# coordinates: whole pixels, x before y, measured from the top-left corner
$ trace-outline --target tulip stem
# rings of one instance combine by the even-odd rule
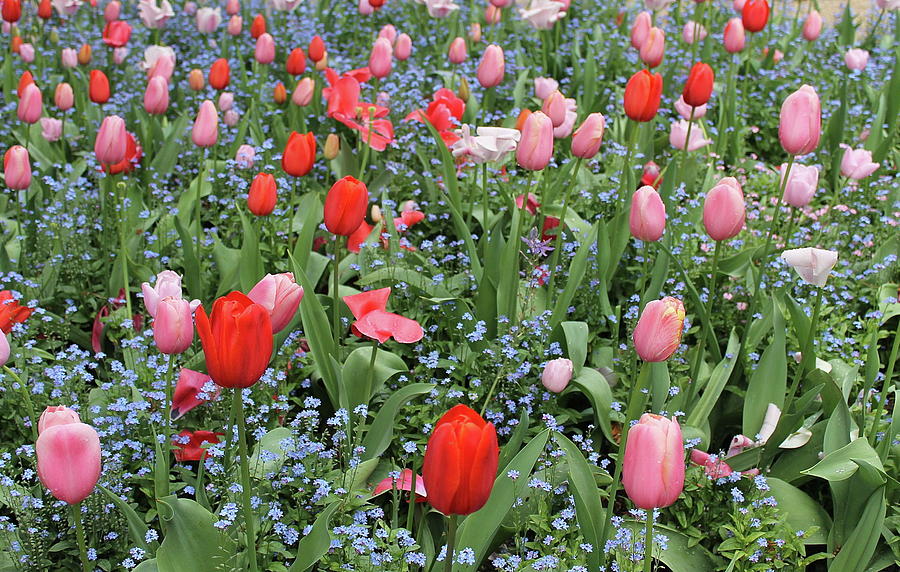
[[[81,515],[81,504],[80,502],[74,505],[70,505],[70,509],[71,515],[74,521],[76,531],[76,535],[83,572],[91,572],[91,566],[87,554],[85,535]]]
[[[130,283],[128,265],[127,245],[126,240],[127,235],[126,230],[126,221],[127,211],[126,207],[125,186],[125,182],[119,182],[116,186],[116,193],[120,208],[119,217],[119,227],[120,255],[122,267],[123,288],[128,317],[129,321],[134,318],[130,297]],[[123,191],[121,196],[119,196],[119,190]]]
[[[815,359],[813,351],[813,345],[821,305],[822,293],[818,287],[812,291],[816,298],[810,323],[802,353],[801,362],[797,369],[788,394],[783,411],[787,414],[798,389],[800,381],[808,370],[812,370],[815,363]]]
[[[202,187],[206,163],[207,153],[206,148],[203,148],[196,190],[195,219],[196,247],[196,255],[199,264],[201,257],[202,234],[201,215],[201,207]]]
[[[555,290],[554,290],[557,272],[556,269],[559,257],[559,252],[561,245],[570,194],[572,189],[575,185],[582,161],[580,156],[576,161],[573,171],[570,184],[565,188],[561,212],[554,242],[554,245],[549,266],[550,277],[548,288],[548,307],[552,307],[555,296]]]
[[[333,295],[332,322],[333,336],[336,344],[340,344],[340,319],[339,296],[339,282],[342,241],[340,236],[336,236],[334,245],[333,278]]]
[[[621,176],[622,182],[622,198],[621,211],[624,212],[628,207],[628,200],[633,189],[629,189],[629,184],[631,172],[631,166],[630,164],[638,132],[640,127],[639,123],[633,124],[630,119],[626,121],[626,132],[628,127],[632,127],[631,134],[627,136],[626,153],[623,164]]]
[[[455,543],[456,539],[457,521],[458,515],[454,514],[449,515],[447,538],[447,550],[445,558],[444,572],[451,572],[453,571]]]
[[[415,459],[411,464],[411,487],[409,492],[410,496],[406,524],[406,529],[411,533],[413,533],[414,519],[417,499],[416,495],[417,477],[417,470]]]
[[[36,442],[38,435],[38,419],[36,415],[33,403],[31,399],[30,393],[25,385],[15,372],[6,365],[3,365],[3,370],[12,377],[14,381],[18,384],[23,394],[31,423],[31,430],[34,442]],[[4,335],[1,331],[0,335]]]
[[[166,437],[167,442],[166,447],[166,457],[168,461],[169,449],[171,449],[172,429],[172,418],[171,414],[173,387],[174,355],[169,353],[167,371],[165,380],[166,382],[166,400],[165,409],[163,413],[165,421]]]
[[[238,427],[238,438],[241,474],[242,500],[242,510],[245,526],[247,549],[251,572],[256,572],[258,568],[256,554],[256,547],[254,519],[251,503],[251,490],[248,449],[246,439],[246,427],[242,401],[242,388],[234,388],[234,408],[236,412]]]
[[[647,517],[645,529],[644,552],[644,572],[651,572],[652,568],[653,554],[653,525],[655,508],[646,509]]]
[[[487,162],[481,164],[482,205],[482,223],[483,231],[482,242],[484,246],[483,256],[486,256],[488,245],[488,236],[489,228],[488,219],[489,215],[488,202],[489,200],[487,178]]]
[[[372,348],[370,358],[369,366],[367,374],[367,386],[370,396],[373,392],[374,375],[376,363],[376,359],[378,348],[378,340],[372,340]]]
[[[711,275],[709,279],[707,296],[708,314],[710,316],[714,308],[714,304],[717,280],[717,271],[721,248],[722,241],[716,241],[711,268]],[[709,320],[704,320],[701,329],[701,333],[696,350],[695,359],[689,381],[696,384],[699,371],[703,358],[705,343],[709,334],[709,328],[710,324]]]

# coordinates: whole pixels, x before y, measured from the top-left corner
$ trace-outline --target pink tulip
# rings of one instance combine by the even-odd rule
[[[147,70],[147,74],[148,80],[155,76],[161,76],[168,82],[173,74],[176,63],[176,56],[173,49],[169,47],[157,46],[150,46],[144,50],[144,60],[141,66]]]
[[[412,48],[412,41],[409,35],[401,33],[398,37],[394,46],[394,56],[400,61],[405,61],[410,57]]]
[[[211,382],[211,376],[182,367],[173,394],[171,410],[173,420],[178,419],[199,405],[218,398],[221,392],[220,388]],[[207,384],[211,385],[212,393],[206,393],[202,390]]]
[[[239,13],[241,8],[239,0],[227,0],[226,5],[226,15],[232,16]]]
[[[537,210],[540,206],[537,196],[533,193],[528,193],[527,200],[524,194],[518,195],[515,199],[516,209],[523,209],[528,212],[532,216],[536,214]]]
[[[745,32],[741,18],[733,18],[728,21],[724,30],[724,46],[726,51],[733,54],[743,51],[745,44]]]
[[[742,13],[743,8],[746,2],[746,0],[733,0],[732,5],[734,11],[738,13]]]
[[[801,156],[812,152],[818,147],[821,131],[821,111],[819,98],[814,89],[808,85],[803,85],[800,89],[788,96],[782,106],[780,114],[779,135],[782,146],[786,152],[792,155]]]
[[[299,81],[292,95],[292,103],[300,107],[304,107],[310,104],[315,90],[315,80],[311,77],[306,76]]]
[[[115,21],[119,19],[121,11],[121,4],[117,0],[113,0],[107,4],[104,10],[104,19],[107,23]]]
[[[477,77],[480,84],[485,88],[492,88],[502,83],[505,73],[505,62],[503,49],[499,46],[493,44],[488,46],[484,53],[477,69]]]
[[[671,297],[666,297],[660,300],[655,300],[648,303],[643,310],[633,333],[633,341],[636,352],[644,362],[662,362],[668,360],[675,352],[680,344],[685,318],[685,310],[681,300]]]
[[[817,10],[813,9],[809,13],[804,23],[802,34],[805,40],[811,42],[817,40],[822,30],[823,22],[821,15]]]
[[[448,55],[450,62],[457,65],[463,63],[467,58],[467,49],[465,40],[461,37],[456,37],[449,46]]]
[[[202,7],[196,11],[196,24],[199,32],[203,34],[212,34],[221,23],[221,12],[219,8]]]
[[[642,11],[636,17],[631,30],[630,40],[631,44],[635,49],[640,50],[643,45],[652,26],[652,18],[650,12]]]
[[[390,42],[393,47],[397,39],[397,31],[395,27],[391,24],[386,24],[379,30],[378,38],[384,37]]]
[[[679,98],[674,105],[675,109],[680,116],[686,120],[690,120],[692,116],[692,107],[684,102],[683,96],[679,96]],[[693,120],[699,119],[705,116],[707,112],[707,104],[693,108]]]
[[[705,39],[708,33],[704,26],[694,21],[687,21],[682,30],[682,38],[684,42],[690,45],[694,44],[696,42],[700,42]]]
[[[470,26],[469,33],[469,37],[473,43],[477,44],[481,42],[482,36],[482,31],[481,26],[479,22],[473,22]]]
[[[54,95],[54,101],[56,106],[62,111],[66,111],[74,106],[74,94],[71,85],[64,82],[57,85]]]
[[[55,142],[62,136],[62,122],[61,120],[49,117],[42,117],[40,121],[42,132],[42,137],[49,142]]]
[[[33,44],[29,43],[22,43],[19,47],[19,55],[25,64],[29,64],[33,62],[35,58],[35,50]]]
[[[375,8],[370,4],[369,0],[358,0],[358,10],[359,14],[365,16],[373,14],[375,12]]]
[[[501,21],[502,17],[502,8],[499,8],[493,5],[488,5],[485,9],[485,20],[487,24],[492,25],[496,25]]]
[[[786,184],[784,188],[784,193],[782,199],[785,203],[798,208],[804,207],[808,205],[817,190],[819,173],[818,169],[814,166],[808,166],[795,163],[792,167]],[[780,179],[783,186],[786,172],[787,164],[782,164],[780,170],[781,174]]]
[[[70,48],[65,48],[61,50],[61,63],[64,68],[72,68],[77,67],[78,63],[77,54],[77,50]]]
[[[589,159],[594,157],[600,149],[606,125],[605,118],[600,112],[590,114],[575,132],[572,138],[571,150],[573,155],[585,159]]]
[[[564,98],[565,112],[563,123],[553,128],[553,135],[554,139],[563,139],[568,137],[572,134],[577,118],[577,105],[574,98]]]
[[[547,77],[538,77],[534,79],[535,95],[538,99],[545,100],[554,92],[558,90],[559,84],[555,79]]]
[[[146,27],[152,29],[160,29],[164,27],[168,19],[174,17],[174,11],[168,0],[139,0],[138,9],[140,18]]]
[[[193,343],[194,331],[191,306],[189,302],[179,297],[166,297],[158,301],[156,315],[153,324],[154,340],[160,352],[168,355],[184,353]]]
[[[38,422],[38,433],[40,434],[49,428],[55,426],[81,422],[80,418],[77,412],[64,406],[48,406],[41,415]]]
[[[663,31],[659,28],[655,27],[651,27],[640,49],[640,58],[649,68],[653,68],[659,66],[663,59],[665,48],[665,39]]]
[[[638,508],[648,510],[665,507],[674,503],[683,490],[685,477],[684,446],[682,434],[679,424],[674,417],[670,420],[658,415],[646,413],[641,416],[640,421],[629,430],[623,459],[622,474],[622,482],[627,495]]]
[[[17,110],[17,116],[19,120],[29,124],[34,124],[40,119],[43,109],[42,93],[35,83],[31,83],[26,86],[19,100]]]
[[[304,293],[303,288],[296,283],[292,273],[283,273],[275,275],[268,274],[263,278],[246,294],[253,302],[262,306],[269,312],[273,333],[277,333],[284,329],[295,316]]]
[[[101,164],[109,166],[118,164],[125,159],[127,138],[125,123],[121,117],[113,115],[104,118],[95,140],[95,154],[98,160]]]
[[[4,159],[3,163],[6,186],[13,190],[25,190],[30,186],[32,175],[29,153],[25,148],[19,145],[16,145],[8,149],[4,155]]]
[[[857,181],[865,178],[872,174],[880,165],[872,161],[872,152],[865,149],[852,149],[846,146],[841,162],[841,174],[846,177]]]
[[[0,331],[0,367],[4,366],[8,362],[11,352],[9,340],[4,332]]]
[[[204,100],[201,104],[192,129],[192,142],[199,147],[210,147],[216,144],[218,135],[218,116],[215,106],[211,100]]]
[[[731,467],[722,459],[718,457],[697,449],[692,449],[690,456],[691,462],[704,468],[706,475],[713,479],[717,479],[727,477],[733,473]]]
[[[169,105],[169,89],[167,80],[160,76],[154,76],[148,82],[143,101],[145,109],[148,113],[155,115],[162,115],[166,113]]]
[[[382,79],[390,74],[392,67],[392,62],[393,48],[389,40],[383,37],[377,39],[373,45],[370,55],[368,64],[370,71],[375,78]]]
[[[654,242],[660,239],[665,229],[666,221],[666,211],[665,206],[660,196],[652,186],[644,185],[633,193],[629,221],[631,234],[636,238],[645,242]]]
[[[226,29],[228,34],[232,36],[237,36],[241,34],[242,30],[242,17],[238,15],[233,15],[229,20]]]
[[[257,38],[255,48],[255,57],[256,61],[263,65],[269,65],[275,58],[275,45],[273,37],[267,33],[263,33]]]
[[[121,46],[123,47],[118,47],[113,50],[113,61],[115,65],[121,65],[125,60],[130,52],[130,48],[126,46]]]
[[[528,116],[522,129],[521,137],[516,150],[516,159],[519,165],[530,170],[542,170],[548,165],[553,153],[553,128],[551,120],[542,112],[538,111]]]
[[[239,147],[235,156],[235,161],[238,167],[244,169],[250,169],[253,167],[255,160],[255,148],[249,145],[245,144]]]
[[[804,281],[822,288],[826,283],[832,269],[838,260],[838,252],[807,247],[805,248],[793,249],[784,251],[781,256],[798,274]]]
[[[567,387],[573,375],[574,369],[573,362],[565,358],[558,358],[548,362],[545,366],[542,375],[542,385],[549,391],[555,393],[560,393]]]
[[[869,58],[869,52],[865,50],[857,48],[854,48],[847,51],[844,56],[844,60],[847,67],[851,70],[856,71],[860,71],[866,68]]]
[[[373,491],[371,495],[376,496],[393,489],[410,492],[412,488],[413,477],[413,473],[411,469],[403,469],[400,473],[399,478],[388,477],[379,482],[379,483]],[[416,502],[425,502],[427,495],[423,477],[417,474],[415,480]]]
[[[679,120],[672,123],[669,140],[670,144],[675,148],[684,150],[687,145],[687,151],[693,151],[708,145],[713,142],[705,137],[699,125],[695,125],[690,128],[690,139],[688,142],[688,133],[689,125],[688,121],[683,120]]]
[[[47,428],[39,435],[35,445],[38,477],[56,498],[72,505],[78,504],[91,494],[99,478],[101,471],[101,456],[99,436],[92,426],[81,423],[68,423]]]
[[[744,197],[741,186],[734,177],[724,177],[708,192],[704,203],[703,216],[703,222],[707,232],[712,239],[716,241],[728,240],[739,234],[745,223],[745,206]]]
[[[156,318],[159,304],[163,299],[168,298],[182,299],[182,280],[181,276],[170,270],[164,270],[157,275],[155,284],[153,287],[147,282],[142,283],[142,292],[145,306],[148,314],[152,317]],[[194,300],[190,303],[192,312],[200,304],[199,300]]]
[[[542,108],[542,112],[549,117],[554,128],[559,127],[565,121],[566,107],[565,97],[558,89],[549,95],[544,101]]]
[[[230,127],[234,127],[238,122],[240,118],[236,111],[234,109],[230,109],[223,114],[223,122],[226,126]]]

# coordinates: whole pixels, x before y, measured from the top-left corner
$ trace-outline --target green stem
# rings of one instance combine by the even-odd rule
[[[202,186],[204,178],[207,154],[206,147],[202,152],[202,159],[200,167],[196,192],[195,218],[196,253],[198,262],[201,258],[202,237],[201,216],[201,208]]]
[[[116,186],[117,191],[116,193],[120,208],[119,217],[119,230],[120,252],[122,267],[122,274],[124,295],[129,320],[134,316],[132,308],[130,296],[130,284],[128,264],[126,222],[127,211],[125,203],[126,199],[124,192],[125,186],[125,182],[119,182]],[[122,190],[122,195],[119,196],[118,190]]]
[[[413,533],[414,518],[415,514],[416,502],[417,467],[414,461],[411,465],[411,482],[410,499],[407,516],[406,527],[407,530]],[[412,534],[414,538],[416,536]]]
[[[885,413],[887,397],[887,390],[890,386],[900,351],[900,320],[898,320],[897,328],[894,333],[894,338],[891,351],[882,384],[878,413],[874,418],[875,423],[878,423]],[[883,461],[886,460],[886,454],[889,450],[892,440],[885,436],[884,440],[879,446],[879,453]],[[869,437],[871,443],[874,447],[877,432],[873,430]]]
[[[372,347],[369,365],[369,368],[367,374],[367,386],[370,392],[373,391],[374,372],[375,372],[376,359],[379,343],[378,345],[378,340],[372,340]]]
[[[70,509],[71,515],[75,523],[77,543],[79,548],[80,557],[82,565],[83,572],[91,572],[91,566],[87,556],[85,533],[81,516],[81,504],[80,502],[74,505],[70,505]]]
[[[621,172],[622,185],[621,190],[621,205],[620,210],[623,211],[627,209],[629,199],[633,190],[633,185],[629,185],[632,170],[630,164],[638,132],[640,127],[639,123],[633,125],[630,119],[626,121],[626,130],[632,126],[631,134],[627,136],[626,153]]]
[[[454,555],[456,536],[458,515],[454,514],[449,515],[447,538],[447,550],[444,567],[444,572],[452,572],[454,563]]]
[[[172,418],[171,413],[172,405],[173,387],[174,355],[170,354],[168,357],[168,363],[166,377],[166,398],[165,409],[163,413],[165,421],[166,437],[167,443],[166,448],[168,460],[168,451],[171,447],[172,431]]]
[[[554,289],[557,273],[556,269],[559,257],[559,253],[561,246],[562,238],[571,190],[575,185],[582,160],[580,156],[576,161],[570,184],[565,189],[564,194],[563,203],[555,238],[554,245],[549,266],[550,278],[548,288],[549,302],[547,307],[553,307],[553,300],[555,297],[555,289]]]
[[[234,388],[234,404],[236,412],[238,427],[238,435],[241,475],[242,499],[242,510],[245,526],[247,549],[251,572],[255,572],[258,570],[256,550],[256,540],[254,516],[251,504],[251,487],[248,449],[246,439],[246,427],[241,394],[242,388]]]
[[[651,508],[646,510],[647,518],[645,529],[644,556],[644,572],[651,572],[652,568],[653,554],[653,529],[654,513],[655,509]]]
[[[3,365],[3,370],[12,377],[14,381],[18,384],[22,392],[29,415],[33,439],[36,443],[38,436],[38,420],[31,397],[30,393],[25,385],[15,372],[6,365]]]
[[[333,291],[332,326],[333,336],[336,344],[340,345],[340,323],[339,290],[340,264],[342,252],[342,241],[340,236],[336,236],[334,244],[333,279]]]
[[[701,333],[696,352],[695,359],[688,382],[696,384],[699,371],[703,358],[705,343],[710,332],[709,331],[710,321],[704,321],[701,327]],[[708,287],[707,304],[708,308],[707,312],[710,316],[713,312],[717,277],[717,270],[721,247],[721,241],[716,241],[712,263],[711,274]]]
[[[368,118],[366,145],[363,150],[362,159],[359,172],[359,180],[364,181],[364,177],[371,149],[371,139],[373,128],[373,122],[374,108],[372,106],[367,110]]]
[[[489,228],[488,221],[489,212],[488,205],[488,201],[489,197],[488,193],[487,176],[487,163],[482,163],[481,169],[482,199],[482,220],[483,234],[482,241],[484,248],[483,256],[487,251],[487,241]]]
[[[815,359],[813,349],[813,344],[823,295],[820,288],[818,288],[813,291],[816,297],[813,312],[807,337],[802,352],[801,363],[797,369],[789,391],[785,406],[783,410],[785,414],[789,413],[789,409],[796,395],[800,383],[806,372],[812,370],[815,363]]]

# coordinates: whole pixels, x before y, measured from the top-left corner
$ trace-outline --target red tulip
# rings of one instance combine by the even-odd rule
[[[317,35],[312,38],[307,53],[310,59],[317,63],[325,57],[325,46],[324,42],[320,36]]]
[[[25,89],[28,85],[34,84],[33,74],[29,71],[25,70],[20,77],[19,81],[17,85],[17,94],[20,99],[23,96]]]
[[[33,309],[20,304],[13,296],[12,292],[8,290],[0,291],[0,330],[5,334],[9,334],[16,323],[24,323],[32,313]]]
[[[38,16],[45,21],[50,19],[52,16],[52,4],[51,0],[40,0],[38,8]]]
[[[286,62],[286,70],[288,74],[295,76],[303,74],[306,69],[306,57],[302,48],[298,47],[292,50],[289,55]]]
[[[357,229],[364,218],[369,199],[367,185],[351,176],[347,176],[334,183],[328,193],[324,206],[324,221],[327,229],[334,234],[344,236],[349,236]]]
[[[93,70],[90,72],[89,87],[89,96],[92,102],[99,104],[106,103],[110,97],[110,87],[108,78],[102,70]]]
[[[263,34],[267,32],[266,20],[262,14],[257,14],[253,20],[251,26],[250,30],[251,36],[254,40],[259,38]]]
[[[296,177],[302,177],[309,173],[312,169],[315,161],[316,151],[316,141],[312,132],[301,134],[296,132],[292,132],[289,138],[282,156],[282,169],[289,175]]]
[[[209,318],[201,305],[196,311],[196,326],[206,360],[207,371],[215,383],[223,387],[246,388],[256,383],[265,371],[271,358],[273,348],[272,329],[268,311],[240,292],[233,292],[216,300]]]
[[[266,216],[272,213],[277,201],[277,188],[275,179],[271,174],[263,173],[259,173],[252,182],[248,196],[248,208],[250,212],[257,216]]]
[[[770,9],[767,0],[747,0],[744,5],[741,16],[743,25],[746,31],[753,32],[758,32],[764,29],[767,23]]]
[[[687,80],[684,87],[682,96],[685,103],[692,107],[699,107],[706,104],[709,100],[713,89],[714,79],[714,73],[711,67],[707,64],[698,61],[691,69]]]
[[[344,301],[350,309],[357,321],[352,324],[351,331],[359,337],[364,337],[377,340],[382,343],[392,337],[400,343],[413,343],[418,341],[425,335],[422,327],[414,320],[386,311],[386,304],[392,288],[389,287],[344,297]]]
[[[626,115],[634,121],[645,122],[652,120],[658,111],[663,87],[663,80],[661,75],[652,73],[647,70],[640,70],[631,77],[627,83],[624,95],[624,107]]]
[[[499,464],[499,451],[496,430],[493,424],[487,422],[473,410],[465,405],[459,404],[446,413],[437,423],[427,445],[423,466],[423,476],[428,494],[428,500],[434,508],[447,515],[455,514],[468,515],[482,508],[490,497]]]
[[[102,36],[104,43],[110,47],[117,48],[125,46],[128,42],[132,32],[132,28],[127,22],[120,20],[114,20],[105,25]]]
[[[225,89],[229,85],[230,79],[230,67],[227,59],[223,58],[219,58],[211,66],[208,79],[210,86],[217,90]]]
[[[220,442],[218,436],[224,436],[224,433],[218,433],[207,431],[196,431],[182,430],[174,440],[176,447],[174,454],[177,462],[200,461],[205,458],[207,454],[203,445],[206,444],[217,444]]]
[[[217,399],[222,391],[217,386],[212,395],[204,394],[203,387],[212,379],[208,375],[182,367],[179,375],[173,395],[171,409],[173,420],[178,419],[194,408],[208,401]]]
[[[21,16],[21,5],[20,0],[5,0],[2,4],[2,20],[11,24],[17,22]]]

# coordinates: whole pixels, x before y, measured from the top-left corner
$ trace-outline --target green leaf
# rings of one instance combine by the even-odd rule
[[[512,202],[510,229],[510,237],[504,246],[499,266],[504,271],[500,273],[497,286],[497,312],[511,320],[516,320],[518,303],[518,294],[520,283],[519,273],[521,237],[516,234],[520,231],[520,221],[522,209],[518,208]]]
[[[778,304],[773,303],[772,308],[774,324],[774,334],[771,342],[762,355],[755,369],[750,377],[744,402],[743,413],[743,433],[748,436],[757,434],[761,426],[769,404],[773,403],[781,409],[783,407],[787,385],[787,360],[784,321]]]
[[[587,269],[588,256],[593,245],[596,241],[599,230],[599,225],[595,223],[587,235],[582,235],[582,241],[570,265],[565,288],[556,303],[550,321],[551,328],[564,319],[578,289],[583,287],[582,281]]]
[[[130,536],[133,544],[147,552],[151,552],[151,548],[146,541],[146,536],[148,529],[143,518],[139,516],[132,506],[128,504],[117,495],[101,484],[96,486],[112,501],[125,517],[127,522]]]
[[[431,277],[410,268],[390,267],[377,270],[369,273],[362,277],[358,282],[362,286],[367,286],[385,283],[391,287],[402,281],[430,297],[437,298],[448,298],[454,295],[444,287],[442,282],[435,282]]]
[[[157,552],[157,565],[159,572],[182,572],[187,569],[196,572],[213,572],[235,558],[237,548],[230,536],[214,526],[217,517],[194,501],[173,496],[159,499],[160,516],[165,532],[165,537]]]
[[[536,463],[548,441],[550,433],[549,428],[535,436],[513,459],[504,471],[496,479],[490,496],[485,506],[465,518],[458,530],[458,546],[472,548],[475,553],[475,563],[471,565],[459,565],[455,567],[457,571],[467,571],[474,572],[488,555],[488,549],[507,514],[517,498],[523,495],[527,488],[527,483]],[[514,480],[508,476],[509,471],[518,471],[518,477]]]
[[[696,427],[700,427],[703,421],[707,419],[715,406],[737,362],[737,354],[739,346],[739,340],[734,330],[732,330],[726,352],[726,356],[714,369],[707,383],[699,400],[689,413],[686,424]]]
[[[768,477],[767,481],[771,489],[772,494],[778,502],[778,510],[783,515],[789,527],[794,530],[809,530],[815,526],[816,530],[804,538],[804,544],[825,544],[831,525],[831,520],[827,513],[817,501],[798,488],[778,478]]]
[[[365,451],[362,456],[363,460],[375,458],[385,451],[393,440],[394,430],[394,421],[400,407],[414,397],[428,393],[435,388],[435,384],[415,383],[404,387],[392,393],[391,395],[379,409],[375,418],[362,441]]]
[[[603,546],[604,522],[605,511],[600,500],[600,495],[595,478],[590,466],[577,446],[563,434],[556,432],[553,436],[565,454],[565,459],[568,470],[569,481],[575,502],[576,516],[580,531],[584,538],[595,547]],[[595,569],[600,565],[601,550],[593,550],[587,553],[587,561],[589,569]]]
[[[577,374],[584,365],[586,360],[589,332],[587,323],[576,321],[564,321],[559,324],[551,335],[551,342],[559,342],[562,346],[566,355],[573,363],[575,373]]]
[[[291,430],[285,427],[278,427],[264,434],[257,443],[249,460],[250,474],[255,478],[261,480],[268,479],[267,475],[277,472],[283,463],[287,455],[293,451],[293,447],[284,448],[283,442],[293,443]]]
[[[880,540],[887,507],[885,496],[885,487],[878,487],[869,497],[865,503],[864,509],[853,530],[831,564],[830,569],[837,571],[850,570],[857,570],[864,567],[872,557]]]
[[[374,373],[370,374],[369,367],[371,362],[373,346],[356,348],[346,359],[342,369],[342,379],[347,398],[348,409],[352,410],[359,404],[368,404],[372,397],[385,382],[398,373],[409,370],[402,358],[390,352],[379,348],[375,353]]]
[[[302,269],[309,273],[308,262],[312,251],[312,247],[316,230],[323,217],[323,207],[317,192],[308,192],[301,197],[297,210],[300,217],[301,223],[293,253],[294,258]]]
[[[188,121],[188,117],[186,113],[178,117],[172,124],[170,134],[166,140],[159,148],[159,150],[150,164],[149,169],[158,173],[171,173],[176,163],[181,152],[181,145],[180,138],[183,137]]]
[[[242,290],[247,293],[257,282],[263,275],[262,259],[259,253],[259,243],[256,229],[252,223],[247,218],[242,209],[238,209],[238,213],[240,217],[243,231],[243,239],[241,248],[240,263],[240,279]]]
[[[715,564],[708,551],[698,544],[692,545],[690,537],[672,528],[663,525],[655,524],[653,528],[654,534],[661,534],[667,537],[666,549],[659,552],[654,552],[662,563],[672,572],[712,572],[719,569]],[[631,529],[633,535],[638,536],[642,533],[646,523],[642,522],[629,520],[622,524]]]
[[[600,372],[590,367],[585,367],[571,380],[571,387],[576,388],[590,399],[594,414],[595,423],[601,430],[606,438],[612,443],[614,442],[610,427],[609,413],[612,402],[612,393],[609,384]]]
[[[865,439],[856,439],[843,447],[826,455],[821,461],[811,468],[801,472],[808,475],[815,476],[832,482],[846,480],[855,474],[861,465],[856,460],[865,462],[874,467],[884,475],[884,468],[877,453]]]
[[[182,246],[181,250],[184,258],[184,278],[189,294],[202,300],[204,298],[202,284],[200,277],[200,264],[194,248],[194,239],[184,227],[181,223],[178,217],[173,217],[175,227],[182,242]]]
[[[327,506],[316,519],[309,534],[302,538],[298,544],[297,557],[289,569],[290,572],[305,572],[318,562],[330,549],[331,537],[329,531],[331,518],[340,505],[341,501],[336,501]]]
[[[158,572],[159,570],[156,559],[156,558],[144,561],[134,568],[132,572]],[[4,569],[0,568],[0,572]]]

